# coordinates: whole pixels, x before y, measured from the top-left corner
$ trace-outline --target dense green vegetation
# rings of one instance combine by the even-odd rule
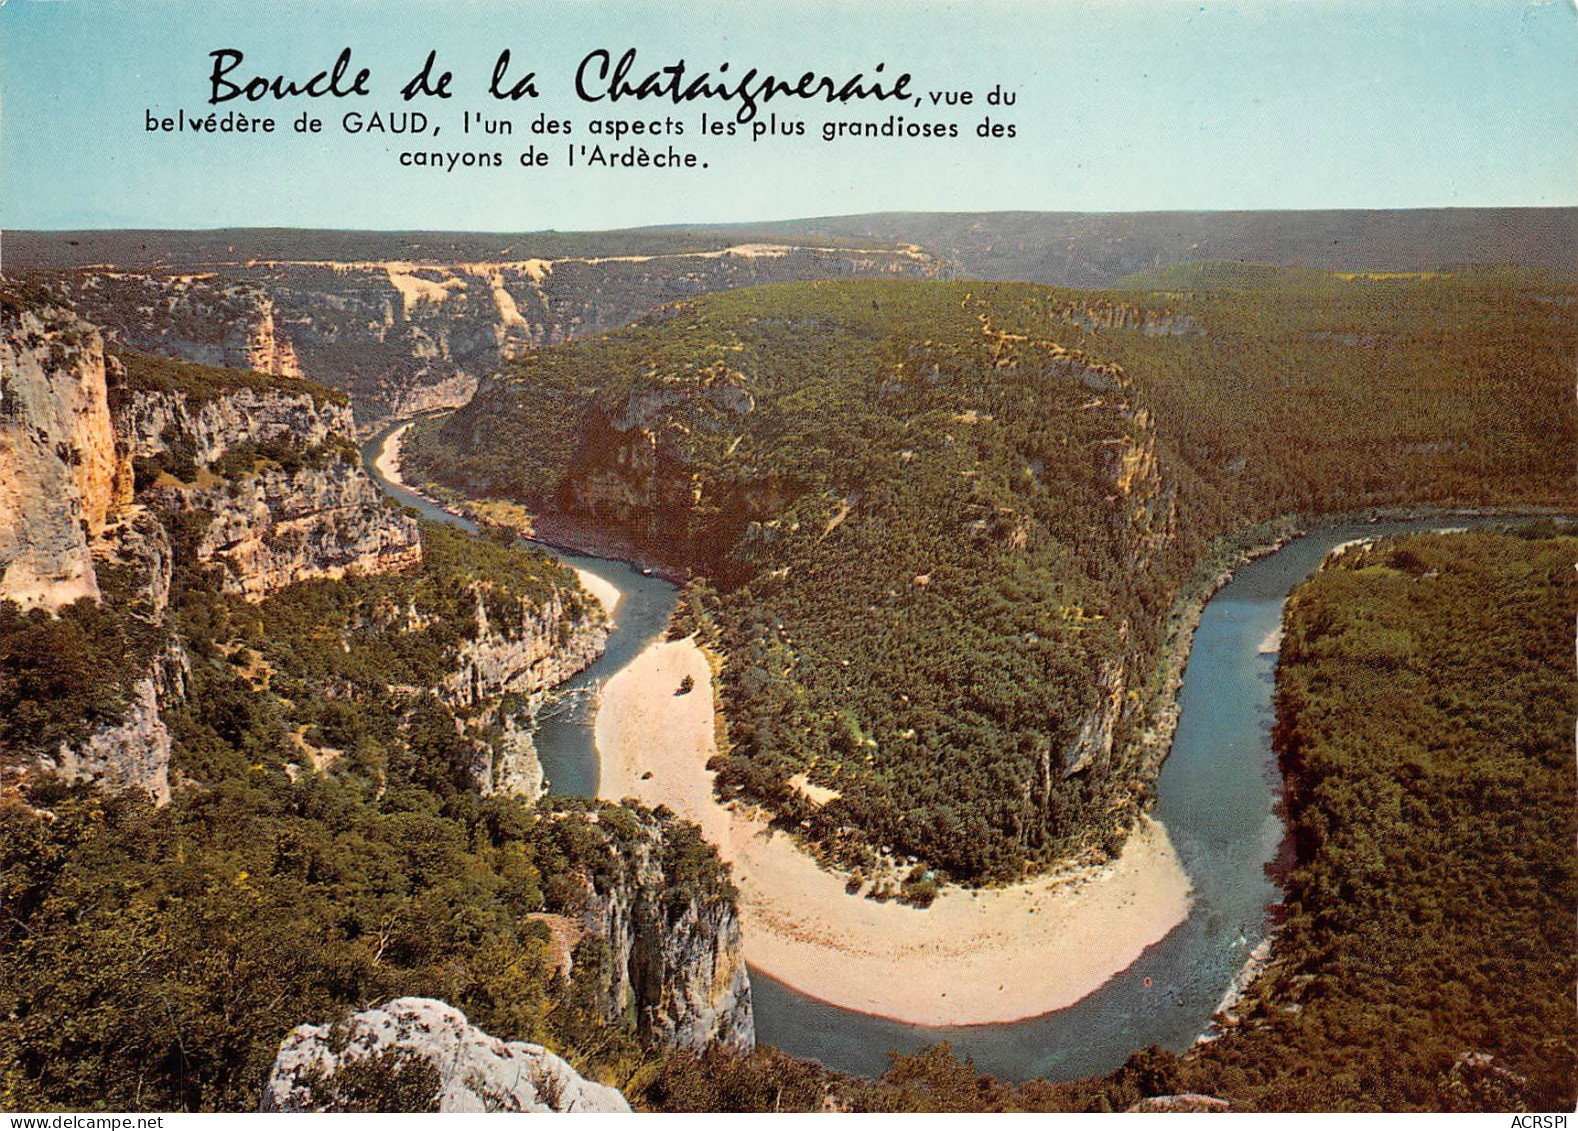
[[[763,800],[847,865],[868,866],[878,845],[925,858],[959,879],[1005,879],[1076,850],[1095,825],[1113,836],[1125,820],[1113,803],[1139,791],[1127,765],[1098,758],[1085,772],[1065,777],[1083,719],[1099,706],[1096,674],[1107,664],[1121,666],[1153,643],[1170,596],[1159,580],[1179,567],[1131,568],[1141,558],[1177,559],[1178,544],[1150,537],[1171,504],[1142,473],[1126,480],[1125,453],[1141,454],[1152,433],[1122,401],[1117,378],[1090,369],[1068,378],[1062,357],[984,333],[981,319],[1036,318],[1046,297],[1028,289],[986,302],[962,288],[819,285],[752,290],[697,304],[578,348],[543,351],[524,360],[507,388],[415,445],[414,467],[441,465],[468,484],[526,499],[566,498],[614,479],[649,497],[650,510],[601,512],[651,543],[672,539],[715,575],[704,614],[726,655],[724,691],[732,750],[723,763],[721,787]],[[656,486],[627,474],[621,418],[645,425],[655,439]],[[840,800],[815,809],[785,782],[798,771],[841,792]],[[1130,508],[1156,512],[1135,523]]]
[[[594,954],[577,953],[577,973],[567,982],[554,967],[547,930],[532,913],[577,914],[575,874],[593,874],[621,858],[620,822],[544,817],[514,798],[481,799],[433,777],[446,756],[443,719],[413,713],[410,744],[388,762],[387,793],[353,775],[285,775],[283,738],[243,712],[252,697],[203,681],[215,702],[178,721],[182,746],[201,752],[186,768],[222,772],[160,810],[141,800],[40,786],[24,798],[38,813],[11,798],[0,803],[0,888],[8,914],[0,932],[8,960],[0,968],[0,1038],[9,1053],[0,1069],[0,1092],[11,1110],[251,1110],[283,1035],[299,1022],[330,1020],[366,1003],[414,993],[452,1001],[490,1034],[546,1043],[585,1070],[624,1087],[642,1079],[655,1059],[626,1024],[608,1022]],[[630,819],[629,835],[640,838],[648,818],[608,807]]]
[[[1286,925],[1277,942],[1275,967],[1257,983],[1249,1023],[1206,1048],[1186,1069],[1189,1084],[1254,1106],[1293,1109],[1571,1109],[1578,1096],[1578,1020],[1571,997],[1578,974],[1578,867],[1571,851],[1578,828],[1572,738],[1578,699],[1572,676],[1572,626],[1578,610],[1578,538],[1529,535],[1410,536],[1347,552],[1300,589],[1290,605],[1278,679],[1276,739],[1286,775],[1288,819],[1298,858],[1285,884]],[[1464,1053],[1489,1054],[1493,1063],[1459,1062]]]
[[[881,1081],[855,1081],[773,1052],[659,1056],[606,1010],[607,949],[583,942],[570,980],[557,973],[541,912],[574,916],[588,884],[609,884],[655,828],[664,832],[663,872],[676,891],[728,892],[728,878],[695,830],[659,813],[559,801],[560,814],[475,793],[469,772],[482,734],[432,691],[473,626],[476,595],[500,629],[521,603],[567,595],[561,631],[595,613],[563,568],[538,554],[427,526],[420,572],[298,584],[257,605],[221,593],[188,560],[203,514],[185,514],[171,529],[178,565],[170,616],[194,663],[185,707],[165,712],[176,743],[170,806],[37,780],[0,802],[0,1094],[9,1108],[248,1109],[285,1030],[400,994],[440,996],[497,1037],[542,1041],[648,1106],[684,1110],[1113,1110],[1152,1095],[1204,1091],[1244,1108],[1559,1108],[1574,1103],[1575,897],[1571,657],[1576,539],[1550,533],[1404,538],[1343,556],[1291,603],[1278,689],[1279,731],[1296,849],[1277,957],[1226,1036],[1184,1056],[1142,1051],[1111,1078],[1011,1087],[941,1049],[899,1058]],[[1138,278],[1116,299],[1010,285],[822,284],[744,292],[680,306],[622,334],[531,356],[471,409],[419,434],[409,464],[462,489],[588,513],[699,567],[680,621],[725,653],[723,789],[760,799],[840,862],[863,867],[883,845],[967,880],[1002,880],[1088,845],[1110,847],[1150,785],[1136,746],[1168,647],[1168,614],[1226,535],[1279,514],[1404,505],[1567,504],[1575,426],[1566,367],[1578,344],[1561,283],[1510,272],[1399,280],[1203,265]],[[117,715],[132,677],[168,634],[131,615],[124,584],[107,571],[106,604],[78,603],[56,619],[0,604],[0,742],[15,750],[72,741]],[[429,1077],[337,1081],[340,1107],[379,1106],[388,1087],[420,1096]],[[1120,703],[1110,761],[1079,739],[1115,681]],[[333,453],[238,448],[219,474]],[[786,783],[799,771],[840,794],[818,809]],[[907,895],[922,903],[934,880],[915,865]]]
[[[1570,506],[1574,490],[1570,454],[1578,444],[1578,414],[1563,390],[1578,341],[1578,322],[1570,314],[1578,287],[1538,273],[1481,269],[1455,274],[1333,274],[1234,264],[1189,264],[1129,280],[1128,301],[1177,309],[1207,332],[1161,338],[1104,333],[1102,349],[1127,366],[1171,448],[1227,507],[1259,517],[1287,511],[1314,514],[1398,504]]]
[[[60,610],[58,616],[38,608],[24,612],[13,600],[0,601],[0,758],[26,760],[39,751],[53,752],[61,743],[77,744],[99,728],[119,723],[150,658],[168,634],[110,603],[102,605],[86,597]]]
[[[1565,505],[1578,426],[1565,385],[1578,330],[1565,312],[1573,287],[1515,271],[1393,278],[1199,264],[1131,282],[1137,289],[1109,296],[1016,285],[848,282],[762,288],[673,305],[626,331],[524,357],[462,411],[414,430],[407,448],[408,471],[468,495],[496,496],[598,522],[701,572],[690,621],[725,655],[722,692],[730,745],[720,765],[720,788],[758,799],[837,861],[860,868],[885,846],[939,867],[954,880],[1005,880],[1082,848],[1112,846],[1147,793],[1155,763],[1131,741],[1152,721],[1169,614],[1219,540],[1280,515],[1419,505]],[[787,783],[799,771],[841,796],[816,808]]]

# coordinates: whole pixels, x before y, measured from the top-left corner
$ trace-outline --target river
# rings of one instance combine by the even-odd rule
[[[759,1041],[847,1072],[876,1076],[888,1066],[888,1050],[912,1052],[945,1040],[982,1070],[1013,1082],[1039,1078],[1061,1081],[1112,1071],[1134,1052],[1154,1045],[1182,1052],[1203,1032],[1253,948],[1266,937],[1279,892],[1268,871],[1283,846],[1283,825],[1275,809],[1281,783],[1271,742],[1276,639],[1284,600],[1337,546],[1350,540],[1424,530],[1490,525],[1497,519],[1456,517],[1335,526],[1313,532],[1239,569],[1203,609],[1181,685],[1177,731],[1160,776],[1155,816],[1165,824],[1195,888],[1189,918],[1103,987],[1069,1008],[1015,1023],[936,1029],[902,1024],[820,1003],[755,970],[751,980]],[[578,555],[547,546],[559,559],[609,579],[624,592],[606,654],[569,685],[584,686],[617,672],[662,630],[676,599],[675,586],[623,563]],[[545,721],[536,739],[553,792],[595,796],[599,775],[590,719]],[[391,428],[364,446],[364,463],[388,494],[431,518],[474,530],[475,526],[386,481],[372,464]]]

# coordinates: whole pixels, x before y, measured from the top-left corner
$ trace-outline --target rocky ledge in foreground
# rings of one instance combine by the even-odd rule
[[[461,1011],[435,999],[404,997],[350,1016],[331,1025],[297,1027],[286,1037],[262,1090],[261,1112],[289,1112],[422,1110],[444,1112],[630,1112],[629,1104],[617,1089],[583,1079],[566,1061],[536,1044],[500,1041],[472,1025]]]

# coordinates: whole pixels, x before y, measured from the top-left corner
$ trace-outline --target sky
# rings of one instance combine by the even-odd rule
[[[1578,204],[1578,20],[1572,0],[1200,3],[1180,0],[443,0],[275,0],[0,0],[0,228],[281,226],[385,229],[580,230],[655,224],[747,221],[879,211],[1269,209],[1548,205]],[[682,58],[690,68],[836,75],[910,72],[915,92],[974,91],[972,106],[770,104],[762,112],[805,122],[811,137],[720,140],[699,135],[700,114],[728,119],[732,105],[579,102],[571,79],[588,51],[636,48],[642,74]],[[311,77],[346,47],[372,72],[369,97],[208,102],[212,50],[234,47],[246,56],[236,75]],[[607,140],[586,134],[593,117],[678,119],[684,138],[633,139],[651,150],[694,151],[706,168],[615,170],[565,166],[565,147]],[[881,122],[890,114],[959,125],[959,138],[822,142],[823,121]],[[276,119],[275,135],[149,134],[146,118],[232,110]],[[342,114],[423,111],[440,136],[343,134]],[[517,72],[535,70],[540,98],[500,104],[485,93],[496,55],[509,47]],[[403,102],[398,92],[432,49],[455,76],[453,99]],[[402,152],[500,152],[502,168],[403,168]],[[469,109],[513,120],[512,137],[463,136],[460,115]],[[538,114],[573,122],[572,138],[530,135]],[[974,128],[986,118],[1016,127],[1013,139],[979,140]],[[517,155],[534,143],[551,157],[549,168],[522,168]],[[290,124],[305,111],[325,120],[323,134],[297,135]],[[997,85],[1017,96],[1009,109],[984,104]]]

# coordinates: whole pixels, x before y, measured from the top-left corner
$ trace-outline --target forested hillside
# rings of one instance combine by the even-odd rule
[[[1256,1107],[1292,1110],[1568,1110],[1575,1102],[1578,1026],[1572,995],[1578,972],[1578,870],[1571,850],[1578,827],[1572,741],[1578,701],[1572,674],[1572,627],[1578,611],[1578,539],[1530,529],[1518,534],[1418,535],[1349,549],[1298,590],[1289,605],[1277,687],[1277,742],[1286,778],[1289,825],[1297,860],[1285,884],[1286,925],[1276,941],[1273,966],[1253,987],[1243,1023],[1191,1060],[1181,1083]]]
[[[698,570],[691,617],[725,655],[723,694],[730,746],[720,765],[720,789],[760,800],[843,864],[862,867],[883,847],[920,857],[957,880],[1000,880],[1118,836],[1149,787],[1158,752],[1141,741],[1152,726],[1169,611],[1219,540],[1279,515],[1415,505],[1567,504],[1575,425],[1566,372],[1578,338],[1570,312],[1574,287],[1527,273],[1373,277],[1200,264],[1133,281],[1119,294],[988,284],[826,283],[764,288],[673,305],[628,330],[522,358],[445,422],[415,431],[406,466],[466,496],[500,496],[623,531],[639,547]],[[818,807],[787,783],[798,772],[840,796]]]
[[[424,567],[416,574],[299,583],[256,605],[212,591],[198,572],[177,568],[176,630],[191,657],[185,706],[168,714],[178,786],[169,806],[41,779],[0,802],[0,938],[8,957],[0,967],[0,1088],[14,1106],[33,1109],[250,1110],[285,1032],[391,996],[428,995],[454,1003],[498,1035],[548,1044],[585,1070],[628,1087],[660,1053],[613,992],[623,977],[607,941],[577,924],[608,891],[626,888],[648,850],[669,902],[733,899],[725,872],[693,827],[635,810],[561,800],[559,817],[535,809],[532,796],[479,796],[474,776],[479,744],[497,737],[464,725],[469,711],[435,695],[468,628],[467,587],[481,581],[496,605],[520,598],[539,603],[574,577],[537,552],[501,549],[428,526]],[[52,658],[19,654],[28,639],[7,632],[7,664],[42,667]],[[68,665],[56,678],[93,677]]]

